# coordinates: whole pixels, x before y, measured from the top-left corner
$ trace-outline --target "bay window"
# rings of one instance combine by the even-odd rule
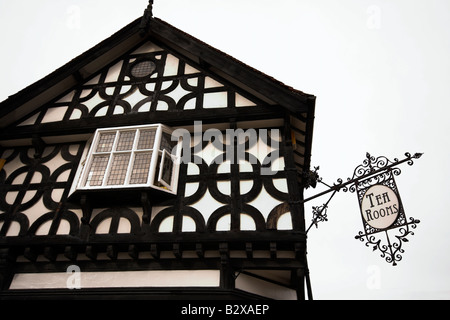
[[[181,153],[181,138],[172,141],[172,129],[161,124],[153,124],[151,125],[98,129],[95,134],[84,164],[76,189],[81,190],[99,190],[123,188],[130,188],[149,187],[176,194],[179,166],[179,161]]]

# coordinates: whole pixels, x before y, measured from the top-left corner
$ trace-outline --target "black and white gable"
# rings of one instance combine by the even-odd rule
[[[66,262],[81,266],[95,275],[90,285],[105,286],[132,295],[133,289],[118,289],[133,285],[134,277],[147,276],[140,283],[142,287],[171,287],[176,277],[178,290],[167,289],[168,296],[177,290],[180,296],[190,297],[187,288],[208,287],[198,295],[209,298],[209,287],[228,294],[236,289],[267,297],[290,298],[303,295],[303,272],[306,267],[306,240],[302,190],[308,186],[305,176],[309,171],[314,117],[315,97],[293,89],[160,20],[150,16],[147,12],[144,16],[47,76],[0,103],[0,248],[9,258],[1,261],[29,261],[0,268],[0,290],[30,289],[27,276],[33,278],[33,284],[44,290],[49,283],[55,283],[54,290],[65,289]],[[108,277],[116,272],[130,280],[126,285]],[[45,270],[55,270],[42,276],[39,263],[44,260]],[[149,289],[148,295],[158,295],[160,291]],[[108,263],[120,259],[122,264]]]
[[[140,18],[111,37],[48,76],[18,93],[0,104],[0,144],[4,146],[11,143],[28,144],[32,136],[38,136],[45,142],[58,142],[61,136],[76,140],[100,127],[157,123],[164,123],[169,126],[192,125],[193,121],[200,120],[206,123],[228,122],[232,116],[237,122],[273,118],[282,118],[286,110],[290,116],[298,148],[297,152],[299,168],[309,166],[309,153],[312,137],[312,127],[314,111],[314,97],[288,87],[156,18],[150,18],[147,31],[143,32]]]

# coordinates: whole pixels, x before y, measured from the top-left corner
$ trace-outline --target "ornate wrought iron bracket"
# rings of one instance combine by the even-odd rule
[[[405,152],[405,158],[401,160],[396,158],[392,161],[383,156],[375,157],[366,152],[366,158],[363,163],[355,168],[353,176],[345,181],[339,179],[331,186],[323,182],[317,173],[318,167],[309,176],[310,180],[314,178],[315,182],[308,181],[308,185],[314,186],[318,182],[326,185],[328,189],[303,200],[304,203],[329,193],[333,193],[324,205],[313,208],[313,216],[311,224],[306,231],[306,234],[314,224],[317,228],[319,222],[328,221],[327,212],[328,206],[331,200],[338,191],[356,193],[359,201],[364,231],[360,231],[355,238],[366,243],[367,247],[372,246],[374,251],[380,250],[382,258],[395,266],[402,258],[401,254],[403,253],[402,244],[409,241],[406,237],[413,234],[413,230],[420,221],[413,218],[407,219],[394,178],[401,173],[399,165],[406,162],[410,167],[414,163],[413,159],[419,159],[423,153],[410,154]],[[394,229],[398,230],[398,234],[391,238],[389,232]],[[379,236],[385,234],[387,243],[383,243]]]

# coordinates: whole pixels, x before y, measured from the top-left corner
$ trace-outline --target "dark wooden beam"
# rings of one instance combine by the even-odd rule
[[[280,117],[282,109],[278,106],[266,106],[264,107],[248,107],[192,110],[163,111],[143,113],[131,113],[124,115],[113,115],[106,117],[90,117],[77,120],[65,121],[29,126],[23,126],[5,129],[0,129],[0,140],[9,140],[29,138],[38,134],[41,138],[50,136],[71,135],[92,133],[98,128],[135,125],[140,125],[152,123],[162,123],[169,126],[189,126],[193,125],[195,121],[201,120],[204,124],[228,122],[230,118],[234,118],[238,121],[260,120],[267,119],[275,119]]]

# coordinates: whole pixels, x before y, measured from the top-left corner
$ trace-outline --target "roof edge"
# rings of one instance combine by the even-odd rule
[[[139,25],[142,18],[138,18],[112,35],[86,51],[52,72],[43,78],[31,84],[12,95],[0,103],[0,117],[4,116],[15,108],[25,103],[34,96],[37,96],[49,89],[59,82],[67,78],[72,76],[76,78],[83,77],[81,74],[77,74],[82,68],[90,63],[95,59],[101,56],[110,48],[122,42],[129,37],[135,34],[139,31]]]
[[[198,56],[202,59],[202,64],[213,66],[232,77],[247,80],[244,84],[248,86],[252,84],[255,78],[261,80],[258,84],[263,84],[263,88],[252,88],[259,90],[261,94],[271,98],[271,96],[278,95],[278,98],[272,99],[294,112],[298,112],[298,103],[303,104],[306,109],[311,100],[315,100],[315,96],[293,88],[274,78],[250,66],[220,50],[211,46],[204,42],[158,18],[152,17],[150,23],[149,32],[154,35],[158,35],[165,38],[170,41],[175,45]],[[275,94],[273,91],[271,87],[276,86],[280,90]],[[289,98],[285,99],[279,99],[284,95]],[[242,68],[246,69],[246,73],[241,72]]]
[[[240,81],[245,85],[251,87],[257,78],[259,84],[252,88],[283,106],[292,112],[307,112],[315,100],[315,96],[295,89],[259,71],[231,56],[215,48],[158,18],[152,17],[149,22],[149,27],[145,33],[142,28],[142,16],[135,20],[109,37],[36,82],[31,84],[0,103],[0,118],[6,116],[17,108],[29,103],[60,83],[73,78],[73,82],[87,78],[90,74],[84,75],[79,72],[94,60],[100,58],[113,48],[133,36],[137,36],[141,39],[147,35],[158,35],[175,44],[185,50],[189,50],[202,59],[202,63],[213,67]]]

